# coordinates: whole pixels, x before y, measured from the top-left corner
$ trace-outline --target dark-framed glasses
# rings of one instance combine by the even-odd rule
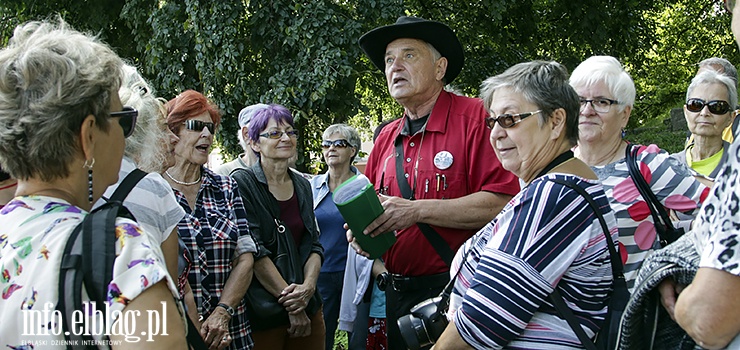
[[[736,1],[734,0],[725,0],[723,1],[725,10],[732,14],[735,7]]]
[[[496,117],[488,117],[484,120],[486,124],[489,129],[493,129],[497,122],[502,128],[509,128],[519,123],[526,118],[536,114],[541,113],[541,110],[536,110],[538,111],[515,114],[503,114]]]
[[[697,98],[691,98],[686,101],[686,109],[691,112],[697,113],[703,110],[706,105],[710,113],[717,115],[722,115],[728,113],[731,109],[731,108],[728,102],[721,100],[713,100],[707,102],[701,99]]]
[[[281,139],[284,134],[291,138],[298,138],[299,134],[297,130],[282,131],[280,130],[275,130],[264,133],[258,135],[261,137],[263,137],[275,140],[280,139]]]
[[[343,139],[339,139],[335,140],[323,140],[321,144],[321,148],[327,149],[333,146],[336,148],[344,148],[351,147],[351,145],[347,140]]]
[[[185,125],[186,129],[193,131],[200,132],[202,132],[204,128],[208,128],[212,135],[216,133],[216,128],[215,123],[211,122],[205,122],[198,120],[187,120],[186,122],[185,120]]]
[[[133,108],[128,106],[124,106],[121,111],[115,112],[110,112],[111,117],[119,118],[118,122],[123,130],[124,137],[126,138],[132,135],[134,131],[138,115],[138,111]]]
[[[612,105],[616,104],[620,104],[620,102],[616,100],[605,98],[601,98],[587,99],[579,98],[580,106],[581,111],[585,110],[586,106],[590,103],[595,112],[602,113],[608,113]]]

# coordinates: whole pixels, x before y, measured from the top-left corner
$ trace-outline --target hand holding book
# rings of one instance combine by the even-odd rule
[[[362,250],[368,253],[370,259],[374,259],[378,258],[394,244],[396,240],[394,232],[389,232],[373,237],[363,234],[363,232],[367,226],[383,213],[384,210],[372,185],[364,175],[359,174],[352,177],[337,187],[333,193],[334,202],[348,226]]]

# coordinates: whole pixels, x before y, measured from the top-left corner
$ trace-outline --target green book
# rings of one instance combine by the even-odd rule
[[[381,204],[373,186],[365,176],[361,174],[357,174],[352,177],[341,184],[336,188],[333,194],[333,199],[338,209],[348,226],[352,231],[357,242],[364,251],[370,253],[370,259],[377,259],[397,241],[394,232],[387,232],[375,237],[363,234],[364,229],[374,220],[383,213],[384,209]]]

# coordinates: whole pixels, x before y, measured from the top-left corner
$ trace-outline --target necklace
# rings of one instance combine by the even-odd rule
[[[202,180],[203,175],[201,174],[199,178],[196,180],[192,182],[188,182],[180,181],[176,179],[166,170],[165,173],[172,181],[178,184],[188,186],[194,185],[200,183]]]
[[[3,187],[0,187],[0,190],[3,190],[17,186],[17,182],[14,182],[14,183],[7,185]]]

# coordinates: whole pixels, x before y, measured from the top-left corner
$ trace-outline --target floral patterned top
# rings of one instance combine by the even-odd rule
[[[0,300],[0,346],[14,349],[33,348],[57,348],[58,340],[64,340],[57,318],[32,317],[32,311],[37,316],[42,315],[45,310],[49,313],[53,312],[58,300],[58,284],[61,256],[70,234],[88,213],[60,199],[43,196],[20,196],[8,203],[0,212],[0,289],[2,293]],[[163,257],[149,247],[156,246],[134,221],[118,218],[116,230],[117,239],[113,278],[108,288],[107,306],[108,314],[114,321],[130,301],[134,299],[146,289],[160,281],[166,280],[175,300],[178,295],[175,284],[168,274]],[[105,312],[106,308],[98,305],[97,310]]]
[[[625,268],[624,272],[628,287],[632,291],[635,279],[644,259],[655,249],[660,249],[660,244],[653,223],[653,219],[645,201],[640,194],[630,176],[625,157],[615,162],[602,166],[591,167],[600,179],[612,207],[616,214],[619,230],[619,248]],[[697,215],[699,208],[711,190],[694,177],[689,169],[656,145],[652,144],[648,146],[639,146],[638,161],[641,173],[658,199],[666,208],[692,216]]]
[[[701,252],[700,267],[718,269],[740,277],[740,197],[737,193],[740,193],[740,143],[734,142],[729,149],[727,160],[716,179],[715,184],[697,219],[695,226],[697,251]]]

